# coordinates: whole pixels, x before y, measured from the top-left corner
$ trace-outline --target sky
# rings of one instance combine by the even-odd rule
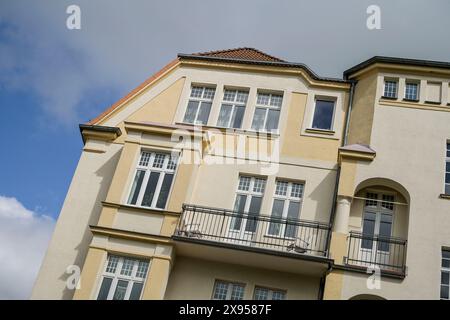
[[[253,47],[288,61],[305,63],[320,76],[341,77],[344,70],[375,55],[391,56],[443,61],[450,61],[450,44],[448,40],[450,0],[417,1],[413,0],[270,1],[262,0],[235,1],[193,0],[186,1],[52,0],[0,0],[0,133],[3,138],[0,154],[0,259],[9,263],[0,263],[0,299],[28,298],[34,281],[79,158],[82,146],[78,125],[93,118],[170,61],[179,53],[189,53],[240,47]],[[67,6],[77,4],[81,11],[81,30],[69,30],[66,26]],[[379,5],[381,29],[369,30],[365,22],[369,16],[366,11],[370,5]],[[17,279],[13,274],[18,274],[19,282],[11,285],[8,279]]]

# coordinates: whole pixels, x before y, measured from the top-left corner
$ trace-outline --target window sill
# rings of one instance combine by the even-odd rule
[[[278,137],[280,134],[279,129],[273,132],[263,130],[259,130],[236,128],[230,128],[215,126],[192,124],[180,122],[175,122],[176,125],[182,125],[196,127],[200,127],[203,129],[201,130],[215,129],[225,133],[247,134],[252,136],[265,135],[269,137]]]
[[[450,200],[450,194],[441,194],[440,193],[439,198],[443,199]]]
[[[331,130],[319,129],[312,128],[308,128],[304,130],[306,131],[304,132],[308,133],[317,134],[321,134],[325,135],[332,136],[335,134],[335,131]]]
[[[382,99],[391,100],[397,100],[398,98],[397,97],[393,97],[381,96]]]
[[[420,101],[417,99],[412,99],[404,98],[403,101],[408,102],[415,102],[416,103]]]
[[[441,105],[441,104],[440,100],[439,102],[437,101],[427,101],[429,100],[426,101],[423,103],[437,105]]]

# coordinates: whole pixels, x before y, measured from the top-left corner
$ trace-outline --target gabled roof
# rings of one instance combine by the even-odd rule
[[[448,62],[425,60],[413,59],[393,57],[381,56],[375,56],[358,64],[344,71],[344,78],[348,79],[350,75],[351,75],[372,65],[376,63],[390,64],[395,65],[402,65],[422,67],[429,67],[445,69],[450,69],[450,63]]]
[[[263,52],[254,48],[246,47],[237,48],[224,50],[195,53],[193,55],[212,57],[227,58],[237,59],[244,60],[263,61],[282,62],[287,62],[283,60]]]

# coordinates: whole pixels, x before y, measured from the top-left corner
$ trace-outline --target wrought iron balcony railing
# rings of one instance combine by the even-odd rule
[[[385,271],[393,273],[397,273],[401,275],[405,275],[406,268],[405,264],[406,260],[406,253],[407,241],[399,238],[367,235],[359,232],[350,232],[348,239],[348,251],[344,261],[347,265],[358,267],[378,267],[381,271]]]
[[[331,228],[328,224],[311,221],[281,218],[234,211],[230,210],[189,205],[183,205],[183,211],[177,226],[174,236],[180,238],[191,239],[226,244],[238,247],[249,247],[257,249],[289,253],[296,255],[302,254],[327,257],[326,243]]]

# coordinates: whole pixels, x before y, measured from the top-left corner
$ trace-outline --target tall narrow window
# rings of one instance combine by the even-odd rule
[[[333,124],[333,118],[335,106],[335,101],[330,100],[316,99],[315,106],[314,116],[313,118],[312,127],[316,129],[328,130],[332,130]]]
[[[257,225],[256,217],[258,217],[260,212],[266,181],[265,179],[247,176],[240,176],[238,188],[234,207],[235,215],[231,220],[230,229],[231,230],[238,233],[251,232],[255,232]],[[243,218],[243,213],[247,213],[247,218]],[[255,217],[255,219],[251,218]]]
[[[236,90],[232,90],[226,89],[224,93],[223,101],[219,115],[217,126],[221,127],[232,128],[241,128],[244,115],[245,111],[246,104],[248,99],[248,92],[244,91]]]
[[[285,300],[286,298],[286,291],[282,290],[276,290],[262,287],[256,286],[254,290],[254,294],[253,299],[256,300]]]
[[[206,125],[208,121],[209,116],[211,109],[212,103],[215,93],[215,88],[196,86],[191,87],[191,93],[190,97],[184,118],[183,122],[188,123]]]
[[[263,93],[258,92],[257,97],[257,101],[254,115],[252,125],[252,129],[257,130],[265,130],[269,131],[278,129],[278,125],[283,96],[279,94]]]
[[[148,261],[113,255],[109,255],[103,274],[97,298],[97,300],[139,300],[141,295],[144,283],[146,278],[149,265]]]
[[[244,294],[245,285],[243,284],[216,280],[213,291],[213,297],[212,295],[213,300],[243,300]]]
[[[279,236],[291,238],[295,238],[297,235],[297,219],[299,219],[300,209],[303,195],[304,184],[278,180],[276,184],[271,216],[275,219],[269,224],[268,231],[269,235]],[[276,219],[286,219],[286,221],[281,222],[277,222]]]
[[[443,300],[449,300],[449,293],[450,279],[449,281],[450,275],[450,250],[448,249],[442,249],[441,273],[441,280],[440,295],[440,299]]]
[[[397,81],[395,80],[385,80],[384,85],[384,92],[383,97],[388,98],[393,98],[393,99],[397,98]]]
[[[447,143],[446,152],[446,162],[445,179],[445,194],[450,195],[450,143]]]
[[[416,101],[420,100],[419,99],[419,85],[417,82],[407,81],[406,80],[405,87],[405,100]]]
[[[170,154],[143,151],[140,158],[132,185],[130,194],[128,198],[128,204],[154,208],[164,209],[166,205],[173,180],[176,167],[177,159],[173,159]]]

